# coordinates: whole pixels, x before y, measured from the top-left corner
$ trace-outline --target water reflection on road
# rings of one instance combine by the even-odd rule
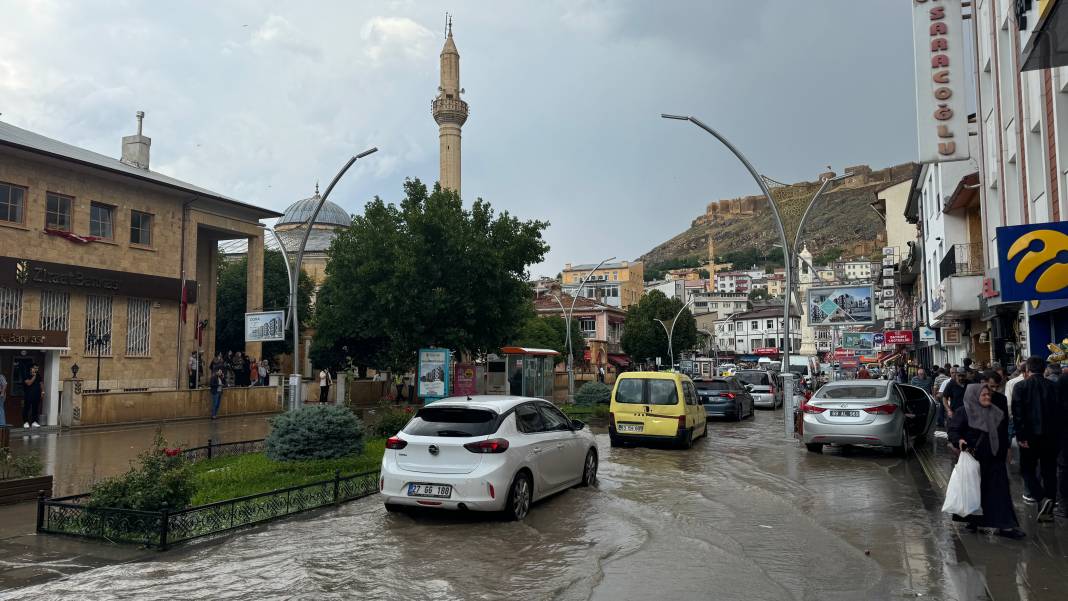
[[[983,590],[981,576],[955,568],[956,554],[946,522],[939,514],[918,464],[868,451],[811,455],[781,437],[781,413],[762,412],[749,422],[712,424],[711,436],[688,451],[637,448],[611,449],[603,432],[598,437],[602,459],[599,487],[569,491],[536,506],[524,523],[506,523],[475,514],[388,515],[376,500],[364,500],[312,516],[282,521],[216,542],[169,551],[157,561],[106,567],[17,592],[18,599],[259,599],[282,598],[335,599],[587,599],[602,600],[655,599],[836,600],[924,598],[973,600],[966,589]]]

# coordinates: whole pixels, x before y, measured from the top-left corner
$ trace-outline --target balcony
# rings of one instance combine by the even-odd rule
[[[947,318],[958,319],[976,317],[979,313],[979,299],[982,289],[982,275],[962,275],[958,274],[944,279],[939,285],[936,298],[931,300],[931,309],[932,317],[936,320]]]
[[[984,269],[983,260],[983,247],[981,243],[953,244],[940,264],[940,279],[944,280],[952,276],[966,276],[981,275]]]

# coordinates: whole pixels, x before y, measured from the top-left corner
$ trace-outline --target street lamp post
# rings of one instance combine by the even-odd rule
[[[658,318],[654,318],[663,328],[668,338],[669,364],[669,371],[674,371],[674,358],[672,341],[674,328],[681,313],[694,301],[694,297],[692,295],[683,305],[673,318],[672,318],[670,327],[662,320]]]
[[[290,289],[290,304],[291,324],[293,340],[293,372],[290,376],[290,409],[296,409],[302,405],[302,390],[301,381],[302,377],[299,368],[299,319],[297,294],[302,261],[306,246],[314,223],[317,216],[333,189],[341,178],[357,160],[377,152],[377,147],[373,147],[350,158],[345,165],[341,168],[327,187],[306,224],[305,231],[297,251],[293,269],[289,271]]]
[[[96,376],[96,386],[95,391],[100,392],[101,361],[103,348],[110,342],[110,334],[97,335],[95,332],[91,332],[88,337],[88,341],[91,347],[93,347],[96,352],[97,363]]]
[[[565,311],[562,301],[558,296],[553,295],[560,306],[563,313],[566,324],[566,342],[568,350],[567,362],[568,384],[568,400],[573,402],[574,390],[573,359],[573,354],[571,332],[571,324],[574,307],[579,297],[582,293],[583,288],[591,276],[604,264],[617,258],[613,256],[605,259],[600,262],[584,276],[579,285],[575,295],[573,295],[572,301],[569,309]]]

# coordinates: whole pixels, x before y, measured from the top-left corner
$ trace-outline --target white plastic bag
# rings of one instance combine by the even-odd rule
[[[980,466],[977,460],[969,452],[962,452],[950,478],[946,492],[946,498],[942,509],[944,513],[954,514],[962,517],[970,515],[982,515],[980,481]]]

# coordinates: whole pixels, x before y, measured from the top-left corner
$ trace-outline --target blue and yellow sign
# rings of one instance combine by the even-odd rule
[[[1024,301],[1068,298],[1068,222],[1059,222],[1001,227],[997,228],[998,255],[1000,267],[1000,277],[1002,301]]]

